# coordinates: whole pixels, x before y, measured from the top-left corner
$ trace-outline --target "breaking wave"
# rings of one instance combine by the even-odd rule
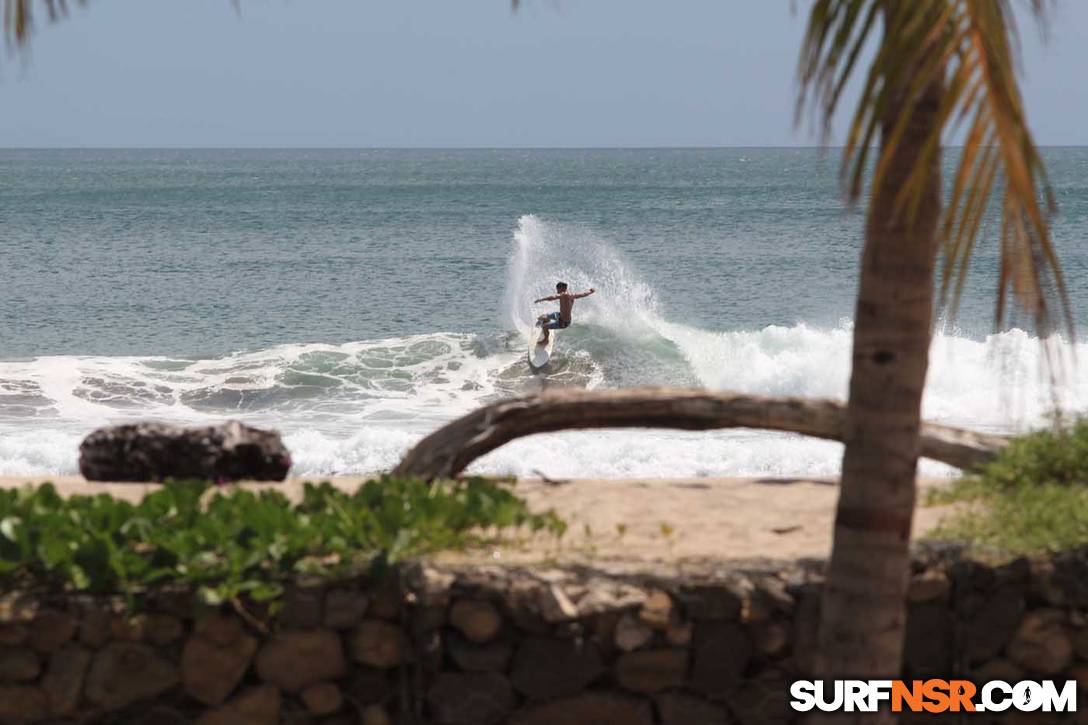
[[[623,387],[648,384],[691,385],[756,394],[845,398],[849,372],[851,329],[848,320],[829,330],[801,324],[745,330],[705,331],[668,317],[654,290],[608,242],[589,231],[524,216],[515,230],[504,298],[508,330],[463,334],[444,332],[341,344],[289,344],[210,359],[159,357],[46,357],[0,363],[0,476],[74,473],[79,440],[97,426],[140,419],[195,424],[234,418],[282,430],[295,459],[297,476],[368,473],[390,468],[410,445],[439,425],[488,402],[550,386]],[[842,449],[838,444],[771,432],[742,430],[699,433],[648,430],[578,432],[540,435],[517,441],[477,461],[472,471],[559,476],[809,475],[837,473]],[[994,431],[1017,431],[1043,424],[1053,402],[1038,339],[1016,329],[977,340],[942,331],[934,339],[924,410],[926,419]],[[576,324],[559,334],[554,363],[543,375],[534,374],[524,361],[524,336],[540,308],[530,305],[561,277],[575,288],[596,287],[601,293],[576,303]],[[1088,398],[1088,372],[1071,368],[1063,390],[1065,409],[1080,409]],[[924,471],[936,474],[947,469],[926,461]]]

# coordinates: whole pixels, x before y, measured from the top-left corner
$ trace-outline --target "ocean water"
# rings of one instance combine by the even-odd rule
[[[0,475],[75,473],[80,438],[102,424],[151,419],[192,425],[234,418],[283,431],[300,475],[367,473],[389,468],[422,435],[483,403],[548,387],[612,388],[648,384],[684,385],[771,395],[845,396],[849,370],[851,321],[863,220],[840,200],[836,156],[811,149],[684,150],[164,150],[0,151]],[[744,430],[699,433],[650,430],[553,433],[516,441],[475,463],[471,471],[558,476],[763,475],[829,474],[838,471],[842,446],[785,434]],[[934,343],[924,413],[931,420],[995,431],[1021,431],[1044,424],[1053,399],[1038,340],[1020,328],[993,331],[997,228],[986,225],[959,318],[942,322]],[[1088,308],[1088,149],[1045,150],[1059,206],[1054,229],[1080,331]],[[526,365],[524,337],[534,316],[553,307],[531,305],[560,279],[599,294],[576,303],[573,327],[559,333],[554,363],[541,375]],[[1061,403],[1072,412],[1088,406],[1088,350],[1066,341]],[[923,462],[927,473],[948,472],[934,462]]]

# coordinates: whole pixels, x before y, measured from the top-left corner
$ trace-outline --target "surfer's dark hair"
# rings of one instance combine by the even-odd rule
[[[566,282],[561,281],[556,283],[556,290],[561,292],[565,290],[568,286]]]

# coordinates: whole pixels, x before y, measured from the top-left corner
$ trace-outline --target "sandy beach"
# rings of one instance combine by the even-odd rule
[[[823,558],[829,555],[834,508],[838,492],[835,478],[676,478],[576,479],[550,483],[537,479],[520,479],[515,487],[535,511],[555,510],[570,526],[562,542],[540,539],[472,554],[489,558],[495,562],[526,563],[543,560],[559,562],[629,563],[650,566],[668,563],[770,559]],[[135,501],[157,484],[90,483],[77,475],[50,478],[63,495],[105,493]],[[947,509],[941,507],[918,506],[914,522],[915,539],[933,528]],[[275,487],[291,497],[299,496],[304,479],[292,478],[281,484],[259,483],[240,484],[249,487]],[[0,477],[0,487],[7,488],[39,483],[42,477]],[[365,479],[361,477],[333,477],[336,486],[349,490]],[[923,478],[918,481],[922,491],[949,483],[949,478]]]

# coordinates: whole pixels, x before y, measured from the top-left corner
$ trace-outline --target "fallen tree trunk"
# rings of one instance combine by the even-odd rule
[[[431,479],[457,476],[474,460],[516,438],[539,433],[592,428],[666,428],[698,431],[728,428],[749,428],[785,431],[841,442],[845,413],[845,405],[831,400],[787,397],[763,397],[689,389],[639,388],[603,391],[571,390],[554,391],[502,401],[477,409],[430,434],[407,453],[392,473]],[[991,459],[1007,442],[1006,438],[926,422],[921,430],[921,455],[960,468],[969,468]]]

